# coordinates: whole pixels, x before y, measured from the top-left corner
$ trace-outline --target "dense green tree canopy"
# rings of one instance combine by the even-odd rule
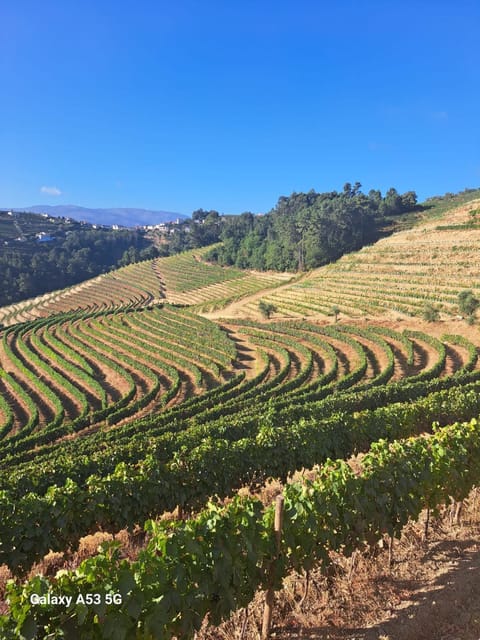
[[[415,192],[411,191],[401,195],[392,187],[383,198],[380,191],[371,190],[368,195],[361,193],[361,184],[357,182],[353,186],[349,183],[345,184],[342,192],[318,193],[312,190],[307,193],[294,193],[288,197],[282,196],[273,210],[265,216],[255,216],[250,213],[225,218],[220,235],[223,245],[211,251],[210,258],[226,265],[233,265],[243,268],[284,270],[293,271],[310,269],[335,260],[345,253],[356,250],[376,240],[389,217],[413,210],[416,206],[417,200]]]

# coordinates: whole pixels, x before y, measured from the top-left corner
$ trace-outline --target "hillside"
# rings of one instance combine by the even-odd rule
[[[91,224],[112,226],[113,225],[118,225],[126,227],[131,227],[157,224],[186,218],[187,216],[174,212],[142,209],[138,208],[90,208],[73,205],[35,205],[33,206],[14,210],[17,211],[44,214],[55,217],[67,217],[77,221],[85,221]]]
[[[79,309],[92,311],[112,308],[118,305],[130,304],[137,307],[160,301],[183,305],[201,305],[207,308],[222,307],[232,301],[255,292],[274,287],[292,279],[294,274],[271,272],[256,272],[222,267],[204,262],[202,257],[209,248],[186,252],[166,258],[161,258],[135,263],[61,291],[56,291],[11,305],[0,308],[0,322],[6,326],[15,323]]]
[[[38,213],[28,213],[22,214],[10,211],[4,210],[0,212],[0,242],[5,246],[15,241],[20,242],[34,241],[38,239],[36,234],[43,233],[51,236],[60,237],[64,237],[68,231],[77,231],[84,228],[91,228],[90,225],[86,225],[76,221],[53,217],[48,215],[41,215]]]
[[[453,506],[457,510],[480,480],[480,339],[477,327],[457,318],[457,294],[466,288],[478,293],[480,230],[475,227],[479,199],[436,214],[433,208],[417,215],[409,227],[328,265],[305,274],[252,271],[205,262],[206,248],[135,263],[67,289],[1,309],[0,388],[0,623],[1,638],[47,638],[53,631],[78,637],[167,639],[181,636],[191,639],[202,624],[215,637],[215,626],[270,587],[279,591],[294,572],[329,579],[346,571],[337,555],[363,554],[363,562],[419,518]],[[273,532],[272,481],[285,500],[280,562]],[[426,322],[420,318],[426,301],[441,306],[441,322]],[[82,555],[86,537],[107,539],[111,533],[117,540],[97,552],[94,545]],[[64,605],[31,599],[49,592],[73,597]],[[272,302],[277,309],[268,320],[259,314],[259,301]],[[78,602],[78,592],[102,594],[98,603]],[[237,636],[244,622],[231,631]],[[331,314],[337,304],[339,319]]]
[[[153,257],[159,253],[144,231],[128,229],[122,230],[76,222],[68,218],[60,218],[30,213],[17,213],[9,211],[0,212],[0,278],[2,285],[0,292],[0,306],[16,303],[29,298],[79,283],[88,278],[142,258]]]
[[[344,318],[361,318],[381,315],[385,317],[422,317],[426,304],[430,303],[436,306],[444,317],[458,316],[457,299],[459,292],[469,289],[480,294],[480,267],[476,258],[480,245],[480,226],[476,226],[474,213],[480,206],[479,198],[444,212],[445,203],[442,199],[409,222],[409,228],[395,233],[361,250],[344,256],[332,264],[301,274],[249,271],[207,263],[204,258],[213,250],[209,247],[131,265],[61,291],[56,291],[0,309],[0,322],[7,324],[75,309],[104,309],[116,304],[144,304],[161,300],[176,304],[191,305],[209,317],[259,317],[258,303],[260,299],[272,303],[277,310],[273,317],[330,317],[335,306]]]
[[[311,271],[294,283],[262,297],[277,308],[277,317],[331,316],[333,307],[338,307],[341,317],[360,318],[379,316],[390,318],[422,317],[427,304],[434,304],[444,318],[458,315],[458,293],[469,289],[480,295],[480,263],[478,259],[480,248],[480,226],[476,222],[476,215],[480,216],[480,198],[446,212],[429,212],[420,217],[411,228],[396,233],[356,252],[342,256],[339,260],[329,265]],[[226,309],[225,314],[258,315],[258,296],[251,300],[247,299],[233,309]]]

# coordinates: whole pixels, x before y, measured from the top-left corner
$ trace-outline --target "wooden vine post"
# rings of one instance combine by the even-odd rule
[[[274,603],[274,587],[273,589],[275,559],[279,557],[281,546],[281,535],[283,523],[284,499],[283,495],[278,495],[275,502],[275,512],[274,529],[276,545],[276,553],[274,561],[270,569],[269,587],[266,592],[265,599],[265,604],[262,628],[262,640],[266,640],[270,634],[271,623]]]

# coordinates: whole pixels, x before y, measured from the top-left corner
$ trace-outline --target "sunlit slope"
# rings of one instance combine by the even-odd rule
[[[81,431],[87,427],[104,423],[110,425],[132,416],[139,417],[144,409],[160,411],[210,390],[230,380],[236,373],[232,366],[236,356],[235,344],[213,323],[181,309],[166,305],[136,310],[58,314],[46,319],[13,325],[2,332],[0,343],[0,440],[11,438],[21,440],[34,433],[42,433],[38,442]]]
[[[209,264],[203,261],[203,255],[209,249],[200,249],[165,258],[160,258],[129,265],[61,291],[56,291],[0,309],[0,322],[6,325],[27,321],[57,313],[65,313],[75,310],[106,310],[121,305],[140,307],[154,302],[165,301],[175,304],[190,305],[202,305],[202,309],[220,308],[226,304],[247,295],[276,286],[291,279],[293,274],[277,273],[260,273]]]
[[[432,336],[417,330],[400,332],[381,326],[360,329],[352,325],[322,326],[312,322],[278,322],[232,321],[219,327],[186,309],[156,308],[40,321],[7,329],[2,344],[2,383],[6,387],[0,407],[0,511],[4,515],[0,563],[21,574],[51,550],[60,552],[77,545],[80,537],[99,530],[115,532],[181,506],[189,509],[202,507],[211,495],[224,496],[245,485],[270,477],[283,477],[294,470],[364,449],[374,439],[418,434],[436,420],[442,424],[477,415],[480,407],[477,345],[459,335]],[[181,404],[181,385],[191,379]],[[114,386],[114,377],[124,381]],[[21,397],[14,394],[22,387]]]
[[[346,255],[336,262],[295,278],[290,273],[254,272],[206,263],[202,257],[209,248],[193,250],[174,256],[133,264],[69,288],[0,309],[0,323],[7,325],[74,310],[106,310],[118,306],[142,307],[160,301],[194,307],[197,312],[228,317],[258,317],[258,305],[260,298],[273,303],[277,309],[277,317],[331,316],[336,306],[341,314],[354,318],[363,316],[400,314],[421,317],[427,304],[434,304],[442,314],[449,316],[458,314],[457,298],[460,292],[469,289],[480,295],[480,198],[434,216],[430,213],[412,229],[401,231],[357,252]]]
[[[223,307],[227,304],[250,294],[277,286],[292,279],[294,274],[274,272],[258,272],[248,271],[206,263],[202,259],[202,255],[207,249],[184,253],[179,255],[157,260],[155,267],[161,278],[165,296],[168,302],[175,304],[198,305],[200,311],[205,311]]]
[[[362,250],[344,256],[336,262],[313,271],[300,280],[271,293],[263,298],[277,307],[277,315],[287,316],[332,315],[334,307],[338,307],[340,313],[352,317],[371,315],[403,314],[421,317],[427,304],[434,304],[444,315],[451,316],[458,314],[457,297],[460,292],[469,289],[480,296],[480,200],[476,200],[443,214],[441,218],[420,223],[412,229],[396,233]],[[246,300],[242,312],[258,315],[258,299]]]
[[[152,260],[130,265],[62,290],[50,292],[41,296],[4,307],[0,309],[0,322],[7,325],[49,316],[56,313],[67,313],[74,310],[97,311],[125,305],[142,306],[161,298],[161,285]]]

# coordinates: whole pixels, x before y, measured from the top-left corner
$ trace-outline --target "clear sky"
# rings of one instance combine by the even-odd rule
[[[367,192],[370,188],[416,190],[421,198],[480,185],[480,2],[476,0],[326,1],[316,0],[135,0],[0,0],[0,205],[9,207],[69,203],[93,207],[145,207],[189,214],[199,207],[230,213],[269,211],[280,196],[296,191],[342,189],[344,182],[360,181]]]

